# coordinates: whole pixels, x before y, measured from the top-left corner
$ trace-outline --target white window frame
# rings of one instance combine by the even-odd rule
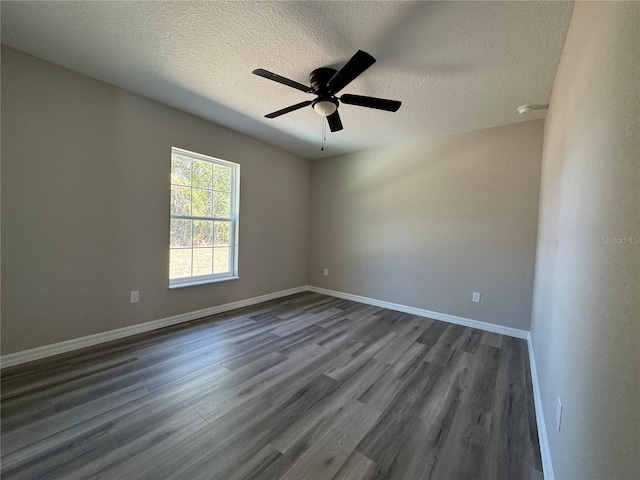
[[[185,277],[173,279],[170,278],[170,259],[168,265],[169,288],[172,289],[225,281],[239,279],[238,268],[239,224],[239,202],[240,180],[240,165],[236,163],[194,152],[184,149],[176,147],[171,147],[171,158],[176,154],[188,157],[192,159],[205,161],[231,168],[230,208],[231,218],[207,217],[188,215],[183,216],[179,215],[173,215],[171,212],[171,201],[169,204],[169,213],[170,219],[182,219],[222,221],[231,221],[230,238],[231,247],[230,252],[232,258],[229,263],[232,265],[231,271],[222,273]]]

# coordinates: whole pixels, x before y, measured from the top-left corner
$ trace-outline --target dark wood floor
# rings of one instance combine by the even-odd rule
[[[2,371],[2,479],[77,479],[313,479],[542,479],[541,464],[525,341],[313,293],[305,293],[181,325]]]

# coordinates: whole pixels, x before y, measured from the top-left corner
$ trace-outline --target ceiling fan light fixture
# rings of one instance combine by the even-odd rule
[[[322,116],[327,117],[331,115],[336,112],[337,108],[337,102],[325,99],[320,99],[312,105],[315,112]]]

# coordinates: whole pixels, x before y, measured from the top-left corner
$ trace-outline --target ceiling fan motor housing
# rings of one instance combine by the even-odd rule
[[[311,72],[309,76],[311,88],[318,97],[312,102],[312,107],[319,115],[327,117],[333,114],[337,109],[339,102],[331,93],[328,88],[328,81],[335,75],[337,71],[331,68],[325,68],[319,68]]]
[[[328,67],[323,67],[312,71],[309,76],[310,82],[311,87],[316,94],[320,96],[330,96],[327,85],[329,81],[337,72],[336,70]]]

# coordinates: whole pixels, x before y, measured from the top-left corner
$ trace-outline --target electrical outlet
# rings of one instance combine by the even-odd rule
[[[478,303],[480,302],[480,293],[478,292],[473,292],[472,301]]]
[[[557,430],[560,431],[561,427],[562,412],[563,406],[561,402],[560,397],[557,398],[556,420],[557,426]]]
[[[139,302],[139,291],[131,291],[130,294],[130,303],[135,303]]]
[[[328,276],[329,272],[327,268],[324,268],[323,274],[325,275],[323,276]]]

